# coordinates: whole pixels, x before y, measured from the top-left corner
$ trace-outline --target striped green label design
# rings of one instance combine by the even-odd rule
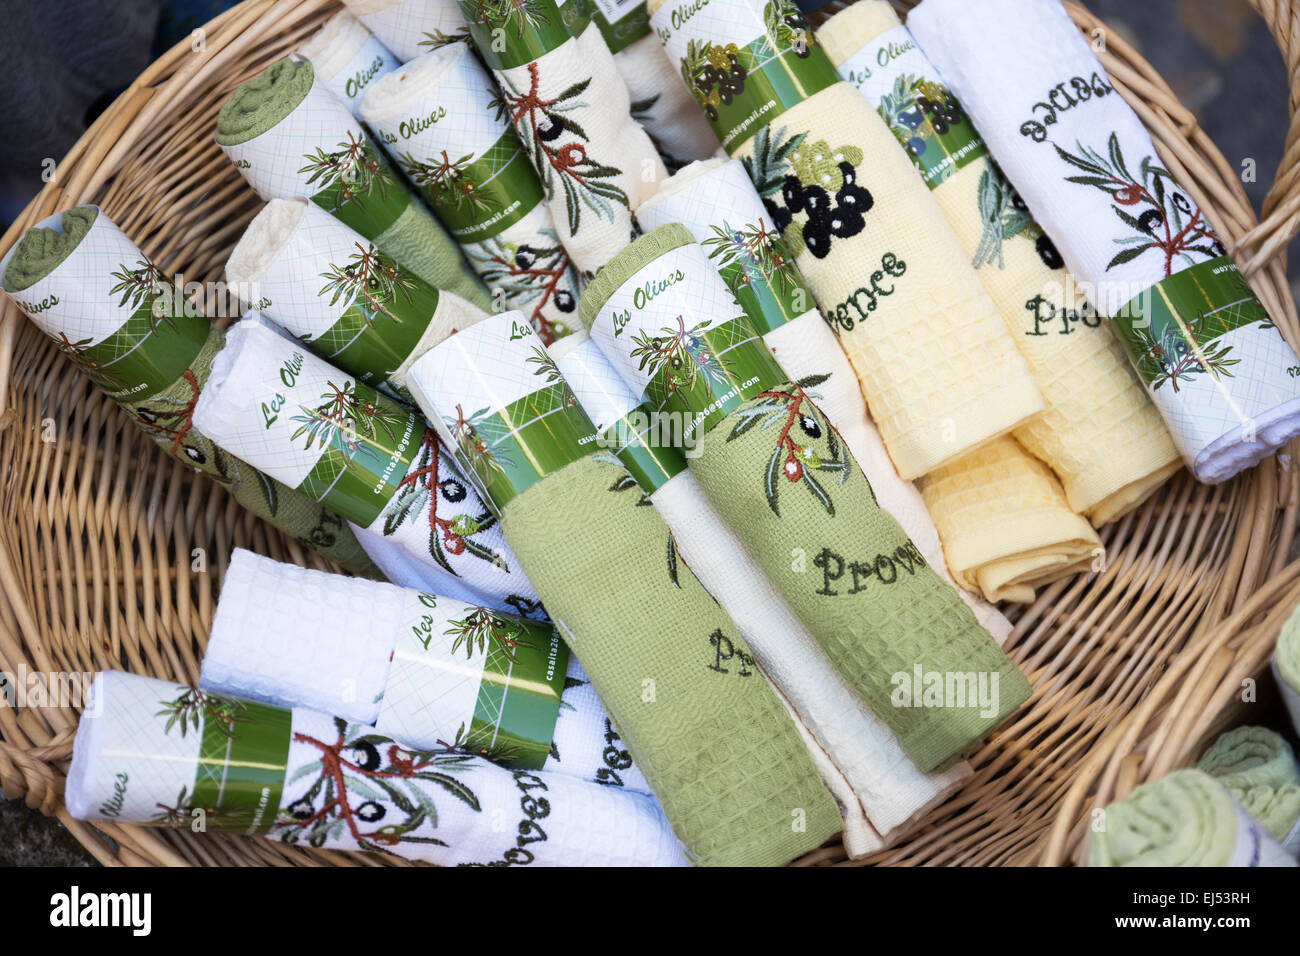
[[[1123,306],[1111,321],[1143,383],[1154,391],[1168,386],[1176,393],[1190,380],[1204,375],[1232,377],[1233,367],[1240,363],[1232,346],[1215,342],[1230,331],[1260,322],[1271,326],[1271,320],[1228,255],[1195,265],[1162,280]]]
[[[573,20],[595,23],[611,53],[617,53],[651,33],[649,14],[646,3],[637,3],[626,12],[618,11],[617,7],[622,5],[615,0],[611,3],[599,4],[594,0],[571,0],[564,7],[564,15],[570,18],[569,9],[574,8]],[[571,22],[569,26],[575,37],[580,30],[575,30],[576,24]]]
[[[560,46],[572,37],[565,15],[553,0],[458,0],[461,10],[468,24],[471,37],[484,62],[492,69],[508,69],[532,62]]]
[[[317,189],[310,197],[312,202],[364,237],[374,239],[392,226],[410,204],[411,196],[396,171],[368,135],[349,132],[344,141],[328,146],[318,146],[304,157],[306,163],[299,172],[307,174],[307,185]]]
[[[188,315],[178,291],[170,285],[157,267],[141,259],[135,269],[123,264],[111,275],[116,282],[110,293],[120,295],[119,304],[134,309],[127,321],[110,335],[96,343],[69,341],[65,334],[56,339],[59,348],[83,368],[92,381],[116,400],[137,403],[171,386],[192,363],[202,348],[211,329],[211,323],[202,315]]]
[[[458,461],[479,485],[486,499],[498,515],[508,502],[544,477],[596,450],[595,428],[556,369],[553,382],[497,410],[485,408],[467,412],[463,406],[457,406],[455,417],[444,416]],[[538,350],[539,360],[554,366],[548,355]]]
[[[159,718],[166,717],[170,729],[180,722],[201,721],[201,737],[193,787],[189,794],[181,793],[176,806],[160,806],[162,824],[189,825],[196,819],[195,810],[202,810],[204,825],[210,829],[239,831],[246,834],[265,834],[272,828],[280,803],[292,731],[292,716],[289,710],[185,688],[175,700],[162,702]]]
[[[666,327],[656,336],[640,331],[634,336],[630,357],[641,362],[651,377],[645,393],[647,402],[653,412],[675,412],[686,416],[690,424],[685,426],[683,438],[688,441],[705,434],[726,415],[764,390],[785,381],[784,374],[747,318],[741,317],[714,326],[707,320],[690,326],[679,316],[675,326]]]
[[[712,235],[703,239],[701,243],[734,296],[760,335],[773,331],[815,307],[814,300],[793,265],[793,258],[783,238],[765,223],[733,225],[725,221],[721,226],[712,226]]]
[[[403,169],[435,208],[439,218],[459,243],[466,244],[486,241],[518,222],[543,200],[543,191],[536,173],[524,155],[520,141],[513,129],[507,128],[493,145],[477,157],[469,154],[453,159],[446,154],[420,159],[408,152],[399,154],[398,160]]]
[[[342,297],[350,298],[351,302],[335,324],[318,336],[301,338],[318,354],[369,384],[382,384],[414,351],[437,309],[439,292],[400,266],[391,258],[372,248],[356,250],[346,263],[330,263],[330,269],[320,277],[327,281],[317,294],[332,296],[331,303]]]
[[[649,406],[645,403],[616,421],[602,432],[601,445],[610,448],[646,494],[652,494],[668,481],[687,467],[686,459],[680,450],[680,436],[673,435],[671,421],[654,416]]]
[[[337,385],[330,383],[330,392],[321,396],[321,403],[312,407],[300,406],[293,420],[301,424],[294,437],[322,444],[326,449],[300,484],[299,489],[317,501],[363,527],[371,524],[395,495],[418,450],[426,428],[420,413],[361,382],[345,381]]]

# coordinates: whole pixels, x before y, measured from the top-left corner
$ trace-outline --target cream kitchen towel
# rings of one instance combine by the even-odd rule
[[[65,795],[69,812],[76,819],[258,834],[291,845],[338,850],[364,850],[445,865],[684,866],[685,858],[662,814],[648,795],[595,784],[564,774],[501,767],[485,759],[446,748],[418,748],[376,732],[374,728],[306,709],[289,710],[201,691],[166,681],[113,671],[98,674],[77,731]]]
[[[328,19],[324,26],[298,49],[297,53],[311,62],[316,78],[347,107],[354,116],[360,118],[360,102],[367,89],[382,76],[396,69],[400,64],[394,54],[357,19],[345,10]]]
[[[246,307],[255,308],[324,359],[350,373],[365,384],[399,393],[403,374],[417,358],[452,331],[481,319],[486,313],[454,293],[434,289],[363,237],[306,199],[271,200],[250,223],[226,263],[226,280]]]
[[[333,508],[350,521],[395,543],[412,558],[450,578],[447,590],[438,582],[437,591],[463,597],[450,589],[460,584],[491,599],[473,602],[526,609],[539,600],[501,536],[495,517],[460,473],[420,413],[324,361],[259,316],[250,316],[230,329],[225,347],[214,360],[211,378],[194,411],[194,422],[235,454],[248,453],[269,475]]]
[[[449,746],[514,768],[550,770],[648,793],[648,785],[631,761],[578,664],[549,623],[531,621],[439,595],[306,569],[236,548],[227,567],[202,664],[199,689],[287,708],[306,707],[370,726],[409,745],[430,750]]]
[[[921,174],[1002,315],[1044,397],[1046,412],[1015,429],[1014,436],[1028,451],[1049,465],[1062,481],[1070,507],[1101,525],[1120,516],[1140,503],[1182,465],[1162,419],[1137,380],[1109,323],[1085,302],[1049,236],[1033,220],[1019,196],[1003,176],[960,105],[885,0],[859,0],[831,17],[817,35],[843,78],[853,83],[871,102]]]
[[[484,287],[465,261],[457,245],[407,187],[354,115],[316,79],[310,61],[284,58],[238,87],[224,103],[217,117],[216,142],[254,190],[264,199],[305,197],[365,237],[435,288],[450,290],[484,308],[490,304]]]
[[[554,0],[533,0],[527,4],[477,5],[466,0],[463,6],[477,50],[502,87],[503,111],[509,116],[542,183],[562,243],[580,272],[589,278],[630,242],[634,230],[631,211],[668,174],[651,140],[632,117],[630,94],[596,25],[574,22],[574,36],[564,18],[576,10],[576,3],[566,3],[563,14]]]
[[[455,42],[469,42],[468,29],[456,0],[344,0],[346,8],[360,20],[404,63],[422,54]]]
[[[1013,437],[1005,436],[920,479],[918,485],[943,542],[948,567],[961,585],[980,591],[989,601],[1031,602],[1037,588],[1071,574],[1104,568],[1104,549],[1092,525],[1070,509],[1060,484],[1047,466],[1027,453]]]
[[[819,308],[839,337],[861,383],[866,402],[901,477],[913,479],[1006,432],[1043,410],[1043,400],[1012,338],[937,204],[868,102],[850,84],[841,82],[791,1],[776,0],[765,7],[757,0],[715,0],[686,17],[686,1],[659,6],[651,18],[671,57],[692,80],[705,108],[716,112],[725,148],[744,163],[776,227],[784,236]]]
[[[814,307],[783,239],[771,229],[771,220],[741,164],[733,160],[713,159],[692,164],[664,182],[657,193],[635,210],[642,229],[650,230],[668,222],[681,222],[705,248],[779,363],[788,374],[816,394],[819,405],[835,425],[870,482],[883,508],[899,522],[931,566],[949,581],[939,536],[916,487],[898,477],[874,423],[869,418],[856,377],[828,327]],[[1012,624],[991,604],[963,589],[962,597],[999,643],[1010,633]]]
[[[713,646],[710,667],[722,671],[758,666],[768,675],[817,745],[809,750],[816,759],[820,750],[836,769],[833,773],[819,765],[826,786],[838,797],[852,844],[870,851],[897,840],[911,818],[945,799],[972,771],[964,762],[940,774],[920,774],[908,759],[896,735],[857,698],[745,548],[738,536],[723,522],[688,469],[683,454],[659,441],[648,411],[593,340],[587,339],[555,360],[559,372],[594,425],[606,454],[624,465],[633,478],[620,490],[627,495],[646,496],[670,530],[669,555],[690,569],[731,618],[754,654],[750,661],[742,650],[719,642]],[[877,834],[874,839],[858,823],[854,805],[869,818]],[[843,780],[853,799],[847,804],[836,789]]]
[[[1300,363],[1231,261],[1213,227],[1183,187],[1163,165],[1142,122],[1111,85],[1099,60],[1058,0],[986,0],[976,5],[955,0],[925,0],[908,19],[912,33],[975,123],[1005,173],[1057,247],[1094,307],[1110,318],[1140,376],[1168,424],[1182,456],[1201,482],[1221,482],[1268,456],[1300,432],[1300,381],[1288,372]]]
[[[362,116],[461,247],[469,262],[487,286],[496,311],[523,310],[544,342],[549,344],[580,326],[573,314],[581,291],[578,275],[561,243],[540,183],[512,125],[492,104],[500,95],[493,80],[465,43],[454,43],[419,57],[377,82],[363,100]]]

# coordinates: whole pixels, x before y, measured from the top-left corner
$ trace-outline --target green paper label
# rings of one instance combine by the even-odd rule
[[[703,239],[701,243],[729,288],[760,335],[773,331],[814,308],[814,300],[794,266],[794,258],[783,238],[760,219],[757,223],[734,226],[724,220],[722,226],[712,226],[712,235]]]
[[[170,288],[161,297],[147,296],[127,322],[110,336],[92,345],[79,346],[63,336],[56,340],[58,346],[84,369],[91,380],[115,400],[135,404],[143,401],[174,384],[194,360],[203,346],[211,329],[211,323],[203,316],[186,315],[181,302],[174,309],[163,304],[170,293]]]
[[[839,66],[839,74],[857,87],[872,104],[907,153],[929,187],[933,189],[970,163],[988,154],[988,149],[953,93],[936,78],[937,71],[921,51],[905,27],[899,26],[878,36]]]
[[[365,528],[370,525],[399,490],[399,484],[408,472],[426,431],[420,413],[363,383],[345,381],[326,394],[318,406],[301,408],[295,420],[302,424],[294,435],[309,447],[315,441],[327,448],[297,487],[323,505]]]
[[[611,53],[618,53],[637,41],[649,35],[651,31],[649,14],[645,0],[572,0],[565,5],[566,14],[570,7],[575,8],[577,17],[595,23]]]
[[[468,154],[452,159],[445,153],[422,161],[408,152],[398,153],[398,162],[432,205],[439,218],[459,243],[466,244],[487,241],[517,223],[544,199],[541,183],[523,152],[521,143],[513,129],[507,129],[495,144],[479,156]]]
[[[602,433],[601,444],[608,448],[613,447],[615,455],[647,495],[652,494],[688,466],[668,425],[668,420],[654,416],[649,406],[643,403],[626,416],[619,419]]]
[[[473,717],[467,739],[468,745],[476,750],[499,754],[498,760],[507,766],[523,769],[541,769],[548,757],[558,715],[564,675],[569,652],[552,627],[513,618],[506,625],[513,630],[507,640],[515,642],[514,648],[495,640],[488,648]],[[477,607],[477,618],[490,618],[500,628],[506,617]],[[476,618],[473,612],[466,621]]]
[[[306,163],[299,172],[307,176],[307,185],[316,188],[310,197],[312,202],[364,237],[374,239],[392,226],[409,205],[411,196],[395,170],[368,135],[349,132],[344,140],[328,148],[319,146],[304,156]]]
[[[789,109],[840,80],[838,73],[815,39],[808,22],[793,0],[770,0],[763,6],[763,33],[743,44],[734,41],[737,33],[752,28],[736,21],[734,8],[707,0],[691,0],[664,5],[650,18],[671,61],[679,65],[681,75],[727,152],[733,155],[752,135]]]
[[[573,3],[565,4],[564,12],[553,0],[458,0],[476,48],[489,68],[501,70],[522,66],[536,60],[571,39],[570,28],[565,18],[581,11],[568,9]]]

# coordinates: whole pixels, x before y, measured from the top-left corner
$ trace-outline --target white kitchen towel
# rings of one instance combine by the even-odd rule
[[[939,536],[917,489],[898,475],[866,407],[858,381],[832,332],[808,298],[808,310],[777,326],[786,311],[770,307],[776,296],[749,297],[737,287],[738,297],[782,368],[794,379],[815,390],[823,413],[833,422],[866,475],[882,507],[897,520],[933,568],[951,584]],[[766,245],[760,241],[771,231],[772,222],[740,161],[716,159],[691,164],[664,182],[657,193],[635,210],[639,223],[647,231],[674,220],[685,225],[719,265],[739,257],[747,286],[758,286],[762,280],[760,263],[787,250],[782,239],[774,235]],[[968,591],[958,589],[979,620],[1000,644],[1009,634],[1013,626],[993,605]],[[777,267],[789,270],[801,290],[803,286],[795,265],[783,260]],[[762,321],[754,309],[777,318]]]
[[[493,105],[500,95],[493,80],[466,44],[456,43],[420,56],[378,81],[362,100],[361,115],[464,252],[467,259],[488,288],[495,311],[524,310],[545,345],[581,326],[573,315],[581,291],[578,275],[561,243],[539,179],[513,127]]]
[[[297,50],[298,54],[311,62],[317,79],[346,106],[354,116],[360,118],[360,101],[367,89],[382,76],[398,68],[400,64],[395,55],[356,18],[344,10],[327,20],[324,26]]]
[[[307,709],[288,710],[207,693],[167,681],[112,671],[98,674],[77,731],[65,795],[69,813],[78,819],[260,834],[287,844],[338,850],[365,850],[444,865],[684,866],[685,859],[663,815],[649,796],[544,771],[510,770],[479,757],[441,749],[412,748],[361,725]]]
[[[648,132],[670,172],[678,170],[689,162],[710,157],[720,149],[719,142],[664,52],[658,39],[651,34],[647,18],[644,35],[615,52],[614,62],[629,89],[632,115]],[[632,9],[644,12],[644,3]]]
[[[623,494],[645,494],[671,532],[674,559],[684,562],[734,622],[760,665],[849,784],[885,844],[896,840],[911,817],[945,799],[972,771],[964,762],[940,774],[921,774],[906,756],[898,738],[854,694],[730,528],[720,518],[681,458],[670,448],[658,448],[659,460],[678,459],[649,478],[623,448],[614,454],[641,483],[630,483]],[[637,431],[635,413],[645,408],[594,341],[588,339],[556,359],[557,368],[594,425],[602,443],[613,449]],[[712,663],[717,668],[746,666],[742,660],[728,665],[735,651],[716,645]]]
[[[549,623],[534,622],[442,596],[356,578],[345,578],[280,562],[237,548],[228,566],[202,664],[200,689],[287,708],[306,707],[366,725],[417,748],[433,749],[450,745],[510,766],[567,773],[599,783],[649,792],[648,786],[627,755],[581,669]]]
[[[1142,380],[1165,419],[1185,460],[1201,482],[1221,482],[1263,459],[1300,433],[1300,381],[1287,371],[1300,364],[1228,257],[1211,223],[1161,161],[1142,122],[1111,85],[1101,63],[1058,0],[926,0],[909,16],[908,27],[972,118],[1001,167],[1057,247],[1094,308],[1111,318]]]
[[[211,378],[194,411],[194,422],[217,442],[242,458],[239,448],[258,461],[266,473],[336,508],[345,518],[397,543],[414,559],[455,574],[479,592],[497,595],[508,606],[524,609],[539,601],[505,542],[495,518],[452,463],[452,458],[419,412],[340,371],[255,313],[231,328],[225,348],[214,358]]]
[[[475,46],[501,86],[504,106],[542,182],[562,243],[580,272],[589,279],[630,242],[634,232],[631,210],[668,174],[647,132],[632,117],[629,91],[597,26],[589,23],[572,37],[564,18],[576,4],[567,4],[563,13],[553,0],[533,0],[525,5],[477,5],[468,17]]]
[[[346,8],[367,26],[401,61],[406,62],[422,54],[454,42],[468,42],[468,31],[456,0],[344,0]]]
[[[253,219],[230,254],[225,271],[228,284],[246,308],[255,308],[327,361],[356,376],[361,382],[399,394],[403,374],[422,354],[453,331],[483,318],[486,313],[454,293],[434,289],[355,231],[304,198],[271,200]]]

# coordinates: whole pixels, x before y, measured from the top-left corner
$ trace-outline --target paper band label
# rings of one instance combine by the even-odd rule
[[[166,826],[191,826],[200,820],[205,828],[262,835],[272,829],[280,803],[291,736],[291,714],[288,710],[211,694],[168,682],[114,672],[100,677],[110,689],[108,707],[88,719],[107,722],[99,733],[98,787],[105,797],[95,809],[95,819]]]
[[[399,67],[400,63],[392,54],[375,36],[371,35],[366,39],[347,65],[324,84],[339,100],[343,102],[354,116],[359,116],[359,104],[362,97],[374,81]]]
[[[436,376],[422,375],[413,385],[439,414],[434,423],[469,479],[473,480],[491,509],[498,515],[508,502],[542,478],[596,450],[596,431],[555,363],[522,312],[511,312],[489,317],[456,334],[432,350],[444,363]]]
[[[377,729],[415,747],[452,746],[518,769],[540,769],[547,759],[560,706],[569,651],[551,626],[442,597],[412,593],[408,599],[404,626],[398,637],[376,725]]]
[[[578,7],[589,21],[595,23],[611,53],[617,53],[651,33],[650,20],[646,3],[642,0],[571,0],[570,5]]]
[[[184,304],[175,287],[101,211],[71,254],[51,272],[21,292],[8,297],[77,364],[93,382],[115,400],[136,405],[173,384],[196,358],[212,328],[206,317],[185,314]],[[38,224],[61,231],[61,213]],[[14,254],[13,250],[0,261],[0,269],[6,269]]]
[[[387,230],[408,207],[411,197],[401,178],[349,110],[317,80],[304,98],[279,124],[244,143],[221,147],[256,192],[264,199],[305,197],[366,238],[373,239]]]
[[[666,434],[647,406],[633,392],[595,342],[588,339],[558,360],[559,368],[600,435],[599,447],[613,453],[626,468],[646,494],[652,494],[671,478],[686,468],[686,459],[671,441],[671,430]]]
[[[768,0],[759,8],[759,0],[749,0],[745,4],[700,0],[681,0],[661,6],[650,19],[667,53],[729,154],[733,154],[754,134],[788,109],[841,80],[834,67],[815,40],[811,27],[793,0]]]
[[[590,334],[628,383],[641,390],[652,413],[675,413],[682,416],[681,442],[686,443],[704,434],[728,413],[769,387],[783,382],[784,375],[734,297],[699,246],[692,244],[672,249],[640,269],[608,299],[594,322]]]
[[[1190,267],[1164,279],[1131,300],[1112,317],[1113,324],[1139,376],[1172,427],[1173,437],[1185,459],[1192,464],[1204,449],[1235,426],[1249,425],[1253,417],[1300,395],[1300,365],[1237,269],[1226,255]]]
[[[839,67],[839,75],[855,85],[872,104],[903,147],[929,187],[933,189],[966,165],[988,154],[988,149],[953,93],[939,81],[936,70],[916,44],[906,27],[900,25],[876,37]]]
[[[572,38],[569,27],[559,5],[551,0],[459,0],[460,7],[467,23],[476,48],[489,68],[501,70],[522,66],[538,59]],[[565,7],[575,7],[572,2]]]
[[[438,307],[439,292],[401,266],[394,259],[367,242],[361,243],[332,217],[309,204],[295,232],[257,282],[252,294],[260,311],[308,345],[311,350],[367,384],[377,386],[385,382],[417,347]]]

